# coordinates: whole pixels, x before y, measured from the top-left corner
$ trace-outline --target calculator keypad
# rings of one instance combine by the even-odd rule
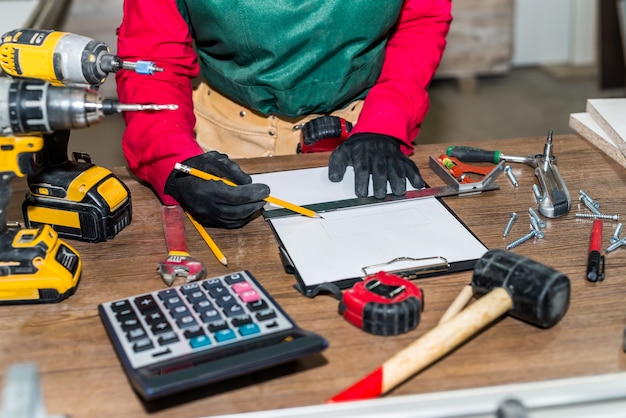
[[[290,329],[295,326],[277,306],[262,287],[245,271],[185,284],[166,289],[111,302],[102,305],[104,313],[109,317],[117,339],[133,368],[145,367],[160,361],[173,359],[192,353],[250,341],[255,338]]]

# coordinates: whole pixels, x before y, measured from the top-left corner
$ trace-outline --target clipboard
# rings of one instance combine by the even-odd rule
[[[390,199],[354,198],[354,182],[351,167],[341,183],[331,183],[327,177],[327,167],[253,175],[253,181],[268,184],[273,195],[305,207],[316,207],[322,219],[310,218],[287,212],[271,205],[266,206],[264,215],[279,243],[279,251],[285,270],[297,278],[295,288],[306,296],[315,295],[317,287],[332,283],[340,289],[348,288],[368,275],[383,270],[411,279],[440,275],[472,269],[477,261],[488,249],[450,209],[440,198],[431,196],[415,198]],[[407,196],[418,195],[407,183]]]

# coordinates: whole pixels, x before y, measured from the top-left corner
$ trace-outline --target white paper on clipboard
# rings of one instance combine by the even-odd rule
[[[445,258],[451,267],[471,265],[488,250],[478,238],[436,197],[394,201],[383,204],[359,206],[323,212],[323,219],[316,219],[303,216],[287,216],[268,219],[272,226],[283,249],[296,271],[301,287],[309,289],[325,282],[341,282],[364,277],[363,267],[388,263],[395,259]],[[317,203],[354,198],[354,179],[351,167],[341,183],[332,183],[327,178],[327,167],[313,169],[293,170],[252,176],[255,182],[262,182],[269,185],[273,196],[300,205]]]

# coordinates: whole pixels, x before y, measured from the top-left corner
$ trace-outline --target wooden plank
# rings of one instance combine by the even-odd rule
[[[614,160],[624,167],[626,167],[626,158],[608,135],[589,113],[581,112],[581,113],[570,114],[569,126],[580,135],[589,141]]]
[[[626,120],[623,118],[626,113],[626,99],[610,98],[612,99],[587,99],[586,110],[594,120],[611,139],[613,143],[622,153],[626,155]]]

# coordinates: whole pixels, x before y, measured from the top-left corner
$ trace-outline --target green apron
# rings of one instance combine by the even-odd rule
[[[181,13],[188,22],[200,63],[203,76],[210,86],[238,103],[267,115],[272,114],[291,117],[314,113],[328,113],[364,96],[380,75],[386,44],[390,31],[397,22],[403,1],[398,0],[176,0]]]

